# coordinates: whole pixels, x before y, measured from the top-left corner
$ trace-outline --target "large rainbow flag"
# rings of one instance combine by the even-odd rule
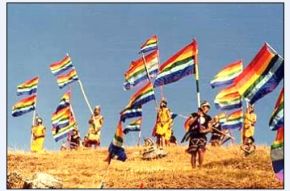
[[[273,170],[277,178],[282,182],[284,182],[284,127],[280,127],[277,131],[277,132],[275,140],[271,146],[271,150],[270,155],[271,157]]]
[[[52,134],[56,142],[63,138],[65,138],[75,127],[76,123],[71,111],[70,106],[68,106],[64,108],[57,112],[53,113],[52,118],[52,126],[53,124],[52,130]]]
[[[221,123],[222,127],[223,128],[228,129],[232,129],[241,128],[243,124],[243,111],[244,110],[240,109],[238,110],[237,110],[228,115],[228,116],[226,120],[222,125]]]
[[[241,60],[239,60],[235,62],[228,65],[222,69],[219,73],[215,75],[214,79],[210,82],[212,88],[219,87],[231,84],[236,77],[241,73],[243,69],[243,65]]]
[[[123,132],[125,133],[123,134],[126,134],[131,131],[140,131],[140,128],[142,123],[142,119],[141,117],[133,121],[128,125],[126,127]]]
[[[24,82],[17,86],[17,93],[18,97],[20,95],[30,95],[34,93],[36,93],[39,80],[39,77],[34,77],[34,78]]]
[[[129,118],[141,117],[142,115],[142,108],[141,106],[137,108],[126,108],[122,111],[120,113],[120,120],[123,122],[127,121],[125,120]]]
[[[69,84],[73,83],[73,82],[78,80],[78,76],[76,71],[74,67],[68,72],[68,73],[57,76],[57,81],[59,88],[62,88]]]
[[[125,161],[127,158],[125,151],[123,147],[124,138],[124,134],[123,130],[122,123],[123,122],[119,121],[117,126],[115,134],[111,143],[108,150],[110,154],[110,158],[115,158],[113,157],[117,156],[117,160]]]
[[[221,91],[216,97],[214,101],[215,105],[217,109],[225,110],[229,110],[234,109],[241,108],[242,104],[242,98],[238,91],[234,90],[236,89],[230,86]]]
[[[140,50],[139,54],[140,53],[144,53],[149,52],[149,51],[158,49],[158,37],[155,35],[152,36],[152,37],[147,40],[146,41],[145,43],[141,45]]]
[[[271,130],[276,130],[282,126],[284,126],[284,89],[283,87],[276,102],[275,107],[270,119],[269,124]]]
[[[158,75],[157,76],[154,83],[154,87],[156,87],[175,82],[186,76],[194,73],[194,62],[195,58],[198,53],[198,48],[197,43],[195,40],[179,51],[160,66]]]
[[[269,93],[273,91],[284,77],[284,59],[279,55],[277,53],[273,48],[271,48],[269,44],[265,43],[264,45],[250,63],[243,71],[238,77],[236,77],[233,83],[241,95],[252,104]]]
[[[58,75],[67,70],[68,70],[68,69],[73,67],[72,62],[70,56],[66,55],[62,60],[54,63],[49,66],[51,71],[54,75]]]
[[[130,99],[128,104],[126,108],[135,108],[139,107],[144,104],[152,100],[155,100],[154,89],[153,91],[153,86],[149,81],[148,83],[136,92]]]
[[[32,95],[23,99],[22,99],[18,102],[12,107],[12,115],[13,117],[17,117],[22,115],[33,110],[35,110],[35,108],[36,98],[37,98],[35,94],[33,95]]]
[[[145,56],[143,60],[143,58],[139,58],[138,60],[132,62],[129,68],[125,73],[124,75],[125,77],[124,87],[127,91],[128,90],[137,85],[140,84],[140,83],[148,80],[148,75],[151,78],[156,76],[158,72],[158,53],[157,51],[153,51],[153,52]],[[145,69],[144,59],[146,63],[146,67]],[[147,72],[146,70],[147,67]]]

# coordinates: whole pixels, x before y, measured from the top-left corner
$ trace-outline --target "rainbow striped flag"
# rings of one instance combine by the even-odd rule
[[[36,93],[39,80],[39,77],[34,77],[33,79],[26,81],[17,86],[17,93],[18,97],[20,95],[30,95],[34,93]]]
[[[250,63],[243,71],[238,77],[236,77],[233,83],[236,87],[236,88],[243,97],[252,104],[274,90],[282,79],[284,78],[284,60],[281,56],[277,54],[277,52],[266,43],[264,45]]]
[[[218,114],[219,122],[221,125],[221,126],[226,122],[227,118],[226,113],[223,112]]]
[[[71,84],[73,82],[78,80],[78,76],[76,71],[74,67],[73,66],[72,71],[71,69],[68,73],[57,76],[57,81],[59,88],[62,88],[69,84]]]
[[[155,35],[152,36],[152,37],[147,40],[146,41],[142,46],[141,44],[140,51],[139,53],[144,53],[149,52],[149,51],[158,49],[158,37]]]
[[[226,88],[219,93],[216,97],[214,101],[216,108],[222,110],[228,110],[240,108],[242,107],[242,98],[238,92],[239,91],[236,91],[234,87],[230,86],[231,87]]]
[[[73,122],[71,123],[67,126],[60,129],[54,128],[52,128],[52,133],[53,137],[55,140],[57,142],[62,139],[66,137],[67,137],[67,136],[75,127],[75,122]]]
[[[61,109],[56,111],[56,112],[53,113],[51,118],[52,126],[56,128],[62,128],[69,125],[69,121],[72,114],[71,113],[70,107],[68,106],[66,107]]]
[[[120,120],[123,122],[127,121],[125,120],[129,118],[141,117],[142,115],[142,108],[141,106],[137,108],[126,108],[122,111],[120,113]]]
[[[20,100],[20,101],[15,104],[12,108],[12,115],[13,117],[17,117],[22,115],[28,112],[35,110],[36,99],[36,95],[32,95],[30,96],[25,98]]]
[[[70,56],[66,55],[62,60],[54,63],[49,66],[51,71],[54,75],[58,75],[67,70],[68,70],[68,69],[73,67],[72,62]]]
[[[132,87],[136,86],[142,82],[147,81],[148,79],[148,77],[147,72],[150,76],[150,78],[154,77],[157,75],[158,71],[158,53],[157,51],[153,51],[153,52],[144,57],[132,62],[128,70],[124,73],[125,79],[124,88],[127,90],[131,89]],[[146,63],[146,67],[146,68],[144,64],[144,59]],[[147,70],[146,72],[146,70],[147,67]]]
[[[110,157],[113,158],[116,156],[117,156],[117,160],[125,161],[127,158],[124,148],[123,149],[124,135],[123,130],[122,123],[123,122],[119,121],[116,130],[115,134],[111,143],[108,150],[110,154]]]
[[[157,76],[154,83],[154,87],[156,87],[175,82],[186,76],[194,73],[194,63],[195,57],[198,53],[198,46],[196,41],[193,41],[193,42],[189,44],[185,47],[179,51],[160,66],[158,75]]]
[[[284,126],[284,89],[283,87],[276,102],[275,107],[270,119],[269,124],[271,130],[276,130],[280,128],[282,126]]]
[[[124,132],[123,130],[124,134],[126,134],[131,131],[140,131],[140,128],[142,123],[142,119],[141,117],[133,121],[128,125],[127,126],[124,130]]]
[[[270,155],[271,157],[273,170],[276,176],[276,178],[282,182],[284,182],[284,127],[280,127],[277,131],[276,137],[275,140],[271,146],[271,150]]]
[[[59,105],[57,107],[56,111],[58,111],[70,105],[71,92],[69,91],[65,93],[60,100]]]
[[[226,121],[222,124],[222,128],[228,129],[232,129],[241,128],[243,124],[243,111],[244,110],[240,109],[235,111],[229,115],[228,116]]]
[[[137,108],[146,103],[152,100],[155,100],[154,89],[153,91],[153,86],[149,81],[148,83],[134,94],[130,99],[128,104],[126,108]]]
[[[241,73],[243,69],[243,65],[241,60],[240,60],[228,65],[222,69],[219,73],[215,75],[214,79],[210,82],[212,88],[219,87],[231,84],[236,77]]]

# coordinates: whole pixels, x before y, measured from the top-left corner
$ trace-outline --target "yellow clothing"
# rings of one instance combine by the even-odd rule
[[[256,121],[256,114],[252,113],[246,113],[244,117],[244,123],[243,136],[249,138],[249,137],[253,137],[254,135],[255,129],[254,125]]]
[[[89,129],[88,135],[88,139],[92,141],[100,141],[100,130],[98,131],[92,126],[90,126]]]
[[[33,126],[32,129],[32,134],[31,151],[34,152],[41,152],[43,151],[43,147],[45,136],[45,127],[43,125],[39,125],[37,126]]]
[[[158,113],[156,127],[156,134],[161,136],[165,136],[166,132],[169,131],[171,123],[171,116],[170,112],[168,108],[163,108],[159,110]]]

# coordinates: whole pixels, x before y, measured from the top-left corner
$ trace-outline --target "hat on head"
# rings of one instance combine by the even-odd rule
[[[42,123],[42,118],[38,117],[37,116],[36,121],[40,123],[41,121]]]
[[[200,107],[205,107],[206,106],[210,108],[210,106],[209,102],[205,101],[202,102]]]
[[[100,105],[96,105],[95,108],[96,109],[100,109]]]

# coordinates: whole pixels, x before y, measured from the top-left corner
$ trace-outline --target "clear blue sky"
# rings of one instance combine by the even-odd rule
[[[38,94],[37,112],[43,117],[47,132],[45,147],[50,150],[55,150],[60,147],[61,141],[57,143],[52,139],[50,118],[65,90],[58,88],[55,78],[48,68],[51,63],[61,59],[67,52],[71,55],[73,63],[83,84],[89,100],[92,105],[101,105],[105,121],[102,133],[101,146],[107,146],[111,142],[119,117],[119,113],[128,102],[129,98],[137,89],[124,91],[122,85],[124,81],[123,74],[128,68],[131,61],[137,59],[140,45],[153,34],[158,35],[159,39],[160,59],[162,63],[177,51],[196,38],[199,44],[200,82],[202,100],[207,100],[213,105],[214,98],[220,89],[211,89],[209,82],[218,71],[227,64],[239,59],[243,60],[244,66],[248,64],[266,40],[283,57],[283,4],[278,4],[115,4],[8,4],[8,85],[7,89],[8,97],[8,105],[7,109],[8,119],[8,147],[27,150],[29,149],[32,112],[16,118],[11,117],[11,106],[21,98],[16,95],[16,85],[39,74],[40,78]],[[196,104],[195,82],[193,76],[189,76],[179,81],[168,85],[164,87],[164,92],[171,110],[177,113],[187,115],[197,110]],[[282,82],[276,90],[256,103],[256,111],[258,118],[255,137],[258,144],[271,144],[275,135],[268,127],[269,118],[282,85]],[[82,138],[86,133],[88,128],[89,110],[81,93],[78,83],[74,83],[72,103]],[[145,137],[150,136],[155,120],[154,101],[143,106],[143,133]],[[184,133],[183,123],[184,119],[176,118],[174,128],[176,135],[179,141]],[[133,132],[126,136],[125,141],[126,145],[136,144],[138,134]],[[213,115],[218,112],[213,106],[209,114]],[[160,93],[158,88],[156,98],[160,99]],[[237,130],[235,134],[239,141]]]

